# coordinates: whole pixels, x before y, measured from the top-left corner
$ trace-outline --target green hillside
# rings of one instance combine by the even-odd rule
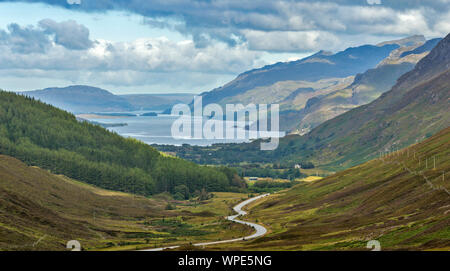
[[[300,184],[289,190],[275,194],[250,209],[251,220],[262,222],[270,228],[271,234],[256,240],[245,244],[244,249],[253,250],[366,250],[366,245],[369,240],[378,240],[383,250],[407,250],[450,249],[450,184],[449,180],[450,162],[450,127],[423,142],[395,152],[381,154],[382,157],[338,173],[318,181]],[[229,246],[230,250],[237,247]]]
[[[12,156],[30,165],[35,165],[72,178],[107,189],[128,192],[147,196],[166,191],[172,193],[183,190],[186,197],[204,188],[209,191],[225,191],[243,186],[242,182],[233,177],[213,168],[198,166],[193,163],[174,158],[161,156],[157,150],[141,142],[131,139],[126,139],[101,127],[85,122],[78,122],[74,116],[66,112],[32,99],[11,93],[0,91],[0,153]]]
[[[118,239],[128,231],[141,231],[136,219],[145,217],[150,218],[164,216],[165,201],[152,200],[119,192],[107,191],[71,180],[62,176],[57,176],[40,169],[27,166],[18,160],[4,155],[0,155],[0,250],[64,250],[67,242],[75,239],[80,241],[85,248],[99,244],[102,239]]]
[[[79,240],[83,250],[130,250],[175,244],[231,238],[251,233],[251,228],[225,221],[221,218],[229,212],[229,207],[242,199],[247,194],[229,193],[216,193],[213,199],[195,202],[171,200],[168,195],[158,195],[151,199],[141,196],[101,189],[60,175],[55,175],[36,167],[30,167],[12,157],[0,155],[0,251],[65,250],[67,242],[71,240]],[[171,211],[167,206],[173,206]]]

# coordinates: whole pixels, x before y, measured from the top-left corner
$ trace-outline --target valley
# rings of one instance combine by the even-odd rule
[[[167,193],[148,198],[131,194],[102,189],[59,175],[55,175],[36,167],[30,167],[13,158],[0,155],[0,204],[2,212],[0,214],[0,250],[66,250],[66,243],[72,239],[80,242],[83,250],[133,250],[177,244],[223,240],[248,235],[252,232],[251,228],[224,220],[232,211],[230,207],[246,198],[248,194],[230,193],[215,193],[212,198],[199,201],[194,199],[186,201],[175,200]]]
[[[135,95],[120,97],[101,89],[84,86],[45,89],[25,95],[0,90],[0,250],[66,250],[67,241],[77,240],[86,251],[159,250],[366,250],[367,241],[378,240],[384,250],[450,250],[450,198],[448,180],[450,140],[449,89],[450,38],[426,40],[419,35],[405,39],[352,48],[333,54],[322,51],[302,60],[276,64],[244,73],[225,86],[201,95],[209,103],[279,103],[282,109],[280,118],[288,121],[291,134],[281,139],[278,148],[272,151],[260,151],[261,139],[245,143],[218,143],[206,146],[147,145],[136,135],[126,138],[114,132],[130,125],[138,118],[158,121],[158,116],[147,105],[167,107],[170,103],[193,98],[180,95],[154,97]],[[87,95],[69,105],[64,102],[68,97],[82,92]],[[103,121],[85,121],[80,116]],[[67,111],[83,113],[77,117]]]

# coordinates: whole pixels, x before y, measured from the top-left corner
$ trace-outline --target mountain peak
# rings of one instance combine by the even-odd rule
[[[396,44],[403,47],[404,46],[412,46],[422,44],[426,42],[426,40],[425,36],[421,35],[414,35],[412,36],[396,40],[387,41],[377,44],[377,46],[382,46],[390,44]]]
[[[431,51],[428,55],[419,61],[416,66],[411,72],[407,73],[400,78],[398,82],[408,82],[409,84],[414,83],[425,80],[432,77],[437,75],[449,69],[450,67],[450,33],[445,38],[440,41]]]

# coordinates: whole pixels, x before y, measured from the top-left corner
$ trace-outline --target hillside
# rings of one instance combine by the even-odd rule
[[[126,139],[99,126],[84,122],[80,122],[71,114],[51,106],[32,99],[11,93],[0,91],[0,154],[10,155],[30,165],[35,165],[58,174],[63,174],[69,177],[104,188],[113,190],[133,193],[147,196],[162,192],[169,192],[174,194],[182,189],[187,197],[204,188],[209,191],[224,191],[241,187],[243,183],[231,173],[208,167],[204,167],[176,158],[163,156],[155,149],[139,141],[131,139]]]
[[[246,234],[252,230],[242,225],[235,225],[219,219],[230,212],[228,206],[240,201],[246,194],[217,193],[213,199],[195,203],[174,201],[167,195],[159,195],[151,199],[125,193],[105,190],[59,175],[54,175],[45,170],[28,166],[18,160],[8,156],[0,155],[0,251],[23,250],[66,250],[66,243],[71,240],[79,240],[83,250],[131,250],[171,244],[183,244],[190,241],[195,242],[230,238]],[[173,207],[174,210],[166,210],[169,203]]]
[[[424,139],[440,130],[450,126],[450,113],[449,109],[450,89],[450,34],[438,44],[427,56],[420,60],[413,70],[403,75],[393,88],[369,104],[358,107],[323,123],[304,136],[291,135],[280,140],[280,146],[274,152],[259,151],[260,142],[256,141],[248,144],[214,146],[214,152],[207,148],[202,151],[202,158],[206,159],[206,163],[253,162],[263,162],[288,161],[295,163],[309,161],[332,170],[347,168],[376,157],[380,150],[404,147]],[[197,153],[191,157],[183,156],[190,159]]]
[[[357,75],[354,80],[350,85],[320,96],[317,96],[308,100],[304,108],[299,111],[296,122],[294,122],[295,126],[289,128],[297,132],[304,134],[326,121],[342,114],[356,107],[369,103],[377,98],[392,87],[400,76],[414,68],[415,63],[406,61],[398,64],[386,64]]]
[[[74,113],[101,112],[128,111],[133,110],[132,104],[122,97],[117,96],[106,90],[88,86],[77,85],[61,88],[48,88],[40,90],[21,92],[20,94],[37,99],[54,106]]]
[[[369,240],[379,240],[382,250],[450,250],[450,185],[448,178],[450,167],[450,127],[423,142],[397,151],[382,153],[382,157],[338,173],[318,181],[300,184],[291,189],[268,197],[265,201],[253,206],[250,210],[251,221],[259,221],[268,226],[272,232],[264,237],[244,244],[244,250],[367,250],[366,245]],[[229,245],[226,249],[238,249]]]
[[[39,168],[27,166],[18,160],[8,156],[0,155],[0,250],[64,250],[67,242],[74,239],[81,241],[84,248],[100,243],[102,239],[120,239],[119,235],[125,235],[127,231],[142,231],[136,220],[141,217],[156,217],[164,215],[165,202],[153,200],[118,192],[107,191],[89,186],[69,179],[62,176],[57,176]],[[119,220],[128,221],[128,224],[120,225]]]
[[[108,112],[121,112],[143,110],[165,110],[179,103],[188,103],[192,101],[194,95],[185,93],[175,94],[139,94],[117,95],[103,89],[89,86],[79,85],[75,85],[62,88],[48,88],[40,90],[28,91],[18,93],[26,96],[31,97],[59,108],[76,114],[83,113]]]

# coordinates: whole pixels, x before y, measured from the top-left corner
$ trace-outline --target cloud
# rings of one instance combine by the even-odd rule
[[[0,0],[0,2],[39,2],[79,12],[93,13],[97,12],[122,11],[142,15],[142,22],[152,28],[167,29],[184,34],[184,41],[172,41],[165,38],[145,38],[124,42],[113,42],[91,37],[88,28],[74,21],[56,22],[50,19],[41,20],[37,26],[20,26],[12,23],[6,30],[0,30],[0,69],[23,70],[32,70],[50,76],[52,72],[58,76],[70,76],[81,79],[107,81],[122,86],[132,86],[133,80],[137,84],[158,84],[156,78],[186,85],[191,80],[201,84],[201,80],[209,78],[223,78],[263,64],[262,55],[275,52],[308,53],[322,49],[335,51],[367,43],[374,43],[416,34],[423,34],[430,38],[445,36],[450,30],[450,0],[338,0],[298,1],[284,0],[271,1],[261,0],[219,0],[211,1],[189,0],[152,0],[94,0],[72,1],[39,0],[13,1]],[[177,74],[176,79],[172,79],[171,74]]]
[[[335,49],[337,44],[339,43],[339,39],[332,33],[319,31],[269,31],[271,32],[248,30],[243,30],[242,33],[247,41],[251,50],[257,50],[277,52],[288,52],[309,51],[313,51],[319,48]]]
[[[82,25],[78,24],[73,20],[70,20],[58,23],[50,19],[44,19],[39,22],[39,26],[43,29],[46,34],[54,35],[54,40],[56,44],[59,44],[69,49],[76,50],[83,50],[91,48],[93,43],[89,38],[89,29]]]
[[[367,0],[367,3],[370,5],[380,5],[382,3],[381,0]]]
[[[52,43],[59,45],[72,50],[85,50],[91,48],[93,43],[89,38],[89,30],[84,26],[78,24],[73,20],[58,23],[50,19],[44,19],[39,22],[37,27],[33,26],[25,26],[23,27],[15,23],[9,24],[7,27],[7,31],[0,30],[0,45],[4,46],[12,52],[21,54],[44,53],[52,47]]]
[[[168,82],[164,83],[174,88],[178,83],[186,87],[190,87],[195,83],[199,85],[201,80],[209,80],[208,85],[212,82],[217,82],[221,78],[226,78],[254,67],[260,63],[261,52],[249,50],[246,44],[230,46],[225,43],[216,42],[201,48],[196,46],[193,40],[172,41],[164,37],[156,38],[143,38],[128,42],[113,42],[101,39],[93,41],[89,40],[89,30],[74,21],[68,21],[59,23],[46,19],[38,23],[39,27],[22,27],[16,24],[11,24],[6,31],[0,31],[0,69],[4,75],[8,74],[17,77],[21,74],[50,78],[69,79],[78,82],[106,83],[121,86],[160,84],[159,80]],[[40,37],[26,40],[29,35]]]
[[[131,12],[144,16],[146,22],[154,27],[169,28],[191,36],[198,47],[203,47],[212,42],[217,41],[225,42],[232,46],[238,45],[240,41],[245,42],[245,31],[251,31],[278,32],[282,31],[293,32],[311,31],[332,32],[336,35],[342,32],[359,34],[365,30],[368,34],[387,35],[392,35],[391,30],[395,28],[395,34],[402,35],[419,34],[444,36],[449,29],[442,30],[442,24],[439,19],[450,10],[450,0],[424,0],[420,1],[402,0],[338,0],[332,1],[328,0],[308,1],[304,0],[294,1],[283,0],[275,1],[253,0],[227,0],[205,1],[192,0],[178,1],[156,0],[152,1],[142,0],[82,0],[79,5],[69,5],[66,1],[42,0],[30,0],[26,2],[44,2],[51,5],[56,5],[69,9],[88,12],[102,12],[110,10],[118,10]],[[407,16],[416,16],[421,22],[415,25],[420,28],[404,27],[411,21]],[[178,22],[175,24],[169,23],[170,20]]]
[[[42,53],[46,51],[50,47],[51,43],[48,37],[41,31],[31,26],[22,27],[17,24],[10,24],[7,28],[8,32],[0,30],[0,47],[1,45],[9,47],[10,51],[14,53],[26,54],[35,53]]]
[[[138,70],[161,72],[169,72],[186,70],[213,73],[235,73],[244,69],[251,68],[260,55],[260,53],[249,50],[242,45],[234,47],[221,43],[217,43],[204,48],[197,48],[191,40],[176,42],[171,41],[166,38],[144,38],[129,42],[112,42],[104,40],[96,40],[91,48],[85,51],[71,50],[66,47],[55,45],[51,46],[46,52],[36,53],[31,57],[18,51],[14,51],[9,44],[0,45],[0,57],[1,69],[16,68],[28,68],[48,70],[60,69],[65,70],[98,70],[102,71],[111,70]]]

